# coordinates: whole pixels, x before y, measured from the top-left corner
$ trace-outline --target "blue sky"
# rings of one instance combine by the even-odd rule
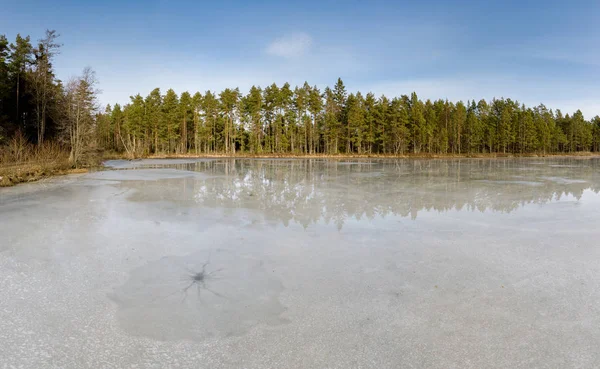
[[[46,28],[57,29],[64,47],[56,62],[58,76],[63,79],[79,73],[84,66],[90,66],[98,73],[102,103],[127,102],[130,95],[140,92],[145,95],[154,88],[199,91],[238,87],[245,93],[254,84],[264,86],[273,82],[299,84],[305,81],[323,87],[341,77],[349,90],[396,96],[416,91],[421,98],[447,98],[453,100],[478,98],[510,97],[530,105],[544,104],[570,113],[579,107],[588,119],[600,113],[600,1],[509,0],[503,1],[320,1],[306,0],[299,2],[271,1],[64,1],[3,0],[0,9],[0,32],[13,39],[17,32],[39,38]]]

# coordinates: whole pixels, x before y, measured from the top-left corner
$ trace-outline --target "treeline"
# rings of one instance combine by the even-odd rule
[[[4,35],[0,35],[0,155],[1,162],[8,158],[12,161],[21,161],[27,150],[26,145],[33,145],[37,150],[51,144],[56,150],[56,145],[69,151],[69,160],[74,164],[78,163],[87,150],[96,145],[96,126],[98,105],[96,100],[97,92],[95,88],[96,82],[94,72],[89,68],[85,68],[82,74],[64,82],[56,78],[53,65],[55,57],[60,51],[61,45],[58,41],[59,35],[55,30],[47,30],[44,37],[33,43],[29,36],[23,37],[19,34],[12,43]]]
[[[99,114],[95,75],[89,68],[66,83],[57,79],[54,73],[53,62],[61,47],[56,31],[46,31],[45,36],[34,44],[29,37],[17,36],[13,43],[0,34],[0,150],[17,137],[39,146],[47,142],[59,143],[69,150],[71,161],[76,163],[91,149],[116,151],[133,157],[159,153],[170,154],[234,154],[238,152],[260,154],[370,154],[399,155],[403,154],[552,153],[583,151],[600,151],[600,117],[586,121],[579,110],[571,116],[542,106],[528,107],[510,99],[500,99],[459,102],[420,100],[415,93],[391,98],[372,94],[348,93],[341,79],[331,88],[319,89],[306,83],[302,86],[293,88],[287,83],[282,86],[253,87],[244,95],[238,88],[215,92],[196,93],[153,90],[146,98],[137,93],[126,105],[108,106]]]
[[[127,105],[108,106],[98,121],[99,136],[104,147],[137,155],[156,153],[233,154],[240,152],[260,154],[376,154],[398,155],[409,153],[453,154],[485,153],[553,153],[583,151],[600,151],[600,117],[587,122],[579,110],[571,116],[547,109],[544,105],[529,107],[509,99],[484,100],[452,103],[446,100],[422,101],[414,94],[391,98],[371,94],[347,93],[343,81],[339,78],[334,87],[321,90],[306,83],[302,86],[293,88],[287,83],[280,87],[274,84],[265,88],[253,87],[244,95],[237,89],[226,89],[219,93],[208,91],[203,94],[184,92],[178,96],[171,88],[164,94],[157,88],[147,96],[135,95]]]

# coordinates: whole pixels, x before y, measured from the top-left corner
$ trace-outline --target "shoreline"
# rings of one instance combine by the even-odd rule
[[[37,182],[44,179],[72,174],[80,174],[89,172],[89,168],[45,168],[38,164],[27,163],[21,166],[17,165],[12,165],[4,167],[0,167],[0,188],[7,187],[11,187],[19,184]]]
[[[148,159],[172,159],[185,158],[190,159],[195,158],[199,159],[206,158],[219,158],[223,159],[227,158],[236,159],[337,159],[499,159],[522,158],[593,158],[600,157],[600,152],[583,152],[579,153],[571,153],[567,154],[563,153],[549,154],[500,154],[496,153],[486,154],[425,154],[421,153],[417,154],[390,155],[372,154],[339,154],[335,155],[327,154],[297,154],[213,154],[173,154],[169,155],[161,154],[155,154],[137,158],[131,159],[125,157],[105,159],[133,160]]]
[[[429,160],[474,159],[505,159],[528,158],[561,158],[584,159],[600,158],[600,153],[592,152],[566,153],[549,154],[499,154],[495,153],[487,154],[424,154],[382,155],[356,154],[351,155],[341,154],[336,155],[316,154],[309,155],[281,154],[236,154],[232,155],[222,154],[178,154],[166,155],[162,154],[145,156],[140,158],[130,159],[123,155],[107,155],[98,166],[104,168],[103,162],[109,160],[127,160],[132,161],[146,159],[326,159],[331,160],[354,159],[420,159]],[[72,174],[80,174],[89,172],[90,168],[66,168],[62,166],[55,168],[47,165],[35,163],[25,163],[21,165],[15,164],[0,166],[0,188],[13,186],[23,183],[29,183],[48,178]]]

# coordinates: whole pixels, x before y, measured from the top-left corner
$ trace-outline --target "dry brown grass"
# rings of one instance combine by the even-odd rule
[[[126,154],[128,153],[121,153],[114,151],[103,151],[101,154],[101,161],[112,160],[131,160],[131,158]]]
[[[22,135],[18,134],[9,141],[8,145],[0,148],[0,187],[11,186],[19,183],[35,181],[45,177],[70,173],[74,172],[79,172],[82,170],[74,170],[69,161],[69,151],[62,146],[56,143],[49,142],[39,146],[31,145]]]

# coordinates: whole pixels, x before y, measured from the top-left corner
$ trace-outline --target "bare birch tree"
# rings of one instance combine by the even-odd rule
[[[98,92],[96,89],[97,82],[94,71],[90,68],[86,66],[81,76],[71,79],[66,86],[64,98],[65,108],[66,113],[62,122],[62,128],[67,137],[71,148],[69,160],[76,166],[80,164],[83,157],[86,152],[93,144],[95,124],[95,118],[99,108],[97,101],[97,96]]]

